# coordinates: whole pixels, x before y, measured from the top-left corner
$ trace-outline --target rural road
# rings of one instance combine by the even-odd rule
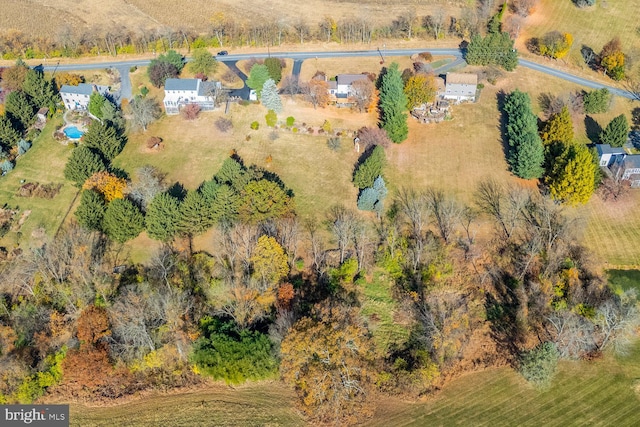
[[[380,56],[379,50],[363,50],[361,51],[334,51],[312,52],[277,52],[229,55],[216,57],[219,61],[229,65],[232,69],[237,70],[235,63],[240,60],[252,58],[264,59],[270,56],[284,58],[290,58],[294,60],[294,69],[298,72],[304,60],[316,58],[340,58]],[[552,76],[594,89],[606,88],[615,95],[629,99],[636,99],[633,95],[627,91],[606,85],[524,59],[519,59],[519,65]],[[151,60],[134,60],[132,61],[113,61],[101,63],[83,64],[68,64],[42,67],[47,71],[75,71],[113,67],[123,71],[122,80],[122,87],[131,89],[128,73],[124,70],[134,66],[147,66]],[[420,49],[386,49],[381,52],[384,57],[393,56],[403,56],[423,52],[429,52],[435,55],[449,55],[457,58],[454,62],[456,66],[462,64],[462,52],[456,48],[424,48]],[[120,98],[132,96],[125,92]]]

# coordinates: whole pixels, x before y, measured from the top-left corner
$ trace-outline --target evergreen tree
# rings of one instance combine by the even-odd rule
[[[359,210],[369,211],[373,211],[375,206],[378,201],[378,195],[376,189],[369,187],[371,188],[365,188],[360,194],[358,198],[357,205]]]
[[[94,149],[102,155],[107,160],[111,160],[117,156],[122,150],[124,146],[125,140],[117,128],[106,122],[102,122],[93,120],[82,140],[87,147]]]
[[[375,146],[368,157],[358,166],[354,174],[353,182],[356,187],[360,189],[364,189],[369,187],[373,187],[375,180],[383,175],[383,170],[386,163],[386,158],[384,148],[380,146]]]
[[[103,95],[95,91],[90,95],[88,107],[88,112],[99,119],[103,119],[103,110],[102,112],[103,107],[108,101]]]
[[[514,48],[514,42],[506,32],[496,32],[487,34],[484,38],[478,35],[472,37],[465,54],[465,60],[472,65],[488,65],[492,64],[499,65],[508,71],[514,70],[518,63],[518,57],[517,52]]]
[[[541,135],[541,139],[546,146],[554,142],[572,143],[574,137],[574,133],[572,120],[568,109],[565,105],[562,109],[560,113],[554,115],[546,122]]]
[[[261,98],[263,87],[265,83],[270,77],[268,70],[266,66],[261,64],[255,64],[251,69],[248,79],[246,81],[246,85],[250,88],[256,91],[256,94],[259,100]]]
[[[248,174],[246,168],[238,161],[234,157],[230,157],[225,159],[220,169],[214,177],[215,181],[221,184],[227,184],[234,188],[238,192],[244,188],[248,182]]]
[[[404,87],[401,74],[398,69],[398,63],[392,63],[382,79],[382,83],[380,91],[380,108],[381,126],[387,133],[390,139],[395,143],[399,143],[405,140],[408,135],[407,115],[405,112],[408,103],[407,98],[404,92]]]
[[[595,171],[597,167],[590,152],[586,146],[574,144],[566,148],[565,153],[556,160],[553,173],[546,179],[549,186],[551,197],[556,200],[561,201],[570,205],[584,204],[588,201],[595,190]]]
[[[178,231],[185,235],[192,236],[197,235],[202,233],[212,226],[213,222],[208,212],[209,207],[206,202],[202,194],[195,190],[187,192],[187,195],[180,205],[180,217],[178,225]]]
[[[103,220],[103,230],[111,239],[119,243],[123,243],[138,236],[144,228],[144,217],[137,206],[127,199],[115,199],[108,204]]]
[[[506,127],[506,138],[510,147],[507,160],[516,176],[526,179],[540,178],[544,171],[542,165],[544,161],[544,147],[538,133],[537,118],[531,110],[529,95],[516,89],[505,100],[504,108]]]
[[[629,124],[624,114],[622,114],[611,120],[611,121],[601,133],[599,138],[601,144],[608,144],[614,147],[621,147],[627,140],[629,132]]]
[[[26,94],[21,91],[16,91],[8,94],[5,100],[5,109],[8,116],[14,124],[19,124],[22,130],[26,130],[35,120],[35,114],[36,110],[34,105]]]
[[[66,179],[74,182],[77,187],[82,187],[85,181],[96,172],[105,171],[106,167],[100,156],[87,147],[83,145],[74,149],[64,169],[64,175]]]
[[[269,78],[263,85],[262,93],[261,102],[267,109],[272,110],[276,113],[281,113],[283,109],[282,102],[275,83],[273,79]]]
[[[152,200],[148,206],[145,220],[148,235],[153,239],[165,242],[171,241],[177,232],[180,219],[180,206],[177,199],[167,193],[158,193]]]
[[[209,205],[213,220],[217,222],[234,222],[238,217],[241,200],[241,196],[228,185],[221,185],[217,190],[214,197]]]
[[[20,139],[21,135],[19,131],[14,128],[12,123],[10,119],[5,115],[0,115],[0,149],[7,149],[13,146],[15,146]]]
[[[25,76],[25,80],[22,87],[24,91],[31,99],[37,108],[43,107],[54,108],[57,100],[57,95],[53,82],[45,79],[43,73],[30,68]]]
[[[277,58],[270,57],[270,58],[265,59],[264,64],[267,68],[270,77],[277,85],[281,81],[282,77],[282,68],[281,59]]]
[[[102,228],[102,222],[106,209],[102,196],[93,190],[84,190],[81,194],[81,200],[79,205],[75,212],[75,216],[79,224],[90,230],[100,231]]]
[[[107,100],[102,107],[101,112],[103,121],[116,129],[120,135],[124,135],[125,124],[125,120],[121,112],[116,105],[111,102]]]
[[[544,173],[543,162],[544,164],[544,149],[540,139],[537,134],[527,134],[527,136],[520,144],[514,152],[511,164],[513,173],[517,176],[524,179],[536,179],[542,177]]]
[[[586,114],[592,114],[603,113],[608,111],[611,100],[611,93],[605,88],[601,88],[603,89],[599,89],[587,92],[583,92],[583,100],[584,110]]]

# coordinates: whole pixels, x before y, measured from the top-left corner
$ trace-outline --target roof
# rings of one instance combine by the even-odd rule
[[[201,82],[198,88],[198,96],[209,96],[213,94],[216,87],[220,89],[221,85],[220,82],[212,81],[207,81],[205,82]]]
[[[87,95],[91,95],[94,89],[94,85],[86,83],[81,83],[76,86],[64,85],[60,88],[60,93],[78,94]]]
[[[446,73],[446,85],[454,84],[458,84],[477,85],[478,81],[478,77],[477,74],[465,73]]]
[[[608,144],[596,144],[596,146],[597,150],[600,155],[607,154],[623,154],[626,152],[620,147],[612,147]]]
[[[640,155],[636,154],[637,155],[629,155],[625,156],[623,163],[623,167],[626,169],[633,169],[640,168]]]
[[[43,107],[38,110],[37,114],[47,115],[49,111],[50,110],[46,107]]]
[[[172,91],[197,91],[199,86],[200,79],[188,79],[168,78],[165,82],[165,90]]]
[[[359,80],[368,79],[367,75],[363,74],[341,74],[337,75],[336,80],[338,85],[350,85],[354,82]]]

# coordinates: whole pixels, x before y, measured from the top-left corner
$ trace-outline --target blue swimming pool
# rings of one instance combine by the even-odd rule
[[[79,139],[83,136],[84,132],[80,131],[76,126],[69,126],[64,129],[64,131],[65,135],[70,139]]]

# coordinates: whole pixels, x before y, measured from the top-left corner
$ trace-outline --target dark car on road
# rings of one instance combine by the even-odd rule
[[[217,53],[217,56],[223,56],[228,55],[228,51],[226,50],[222,50]]]

